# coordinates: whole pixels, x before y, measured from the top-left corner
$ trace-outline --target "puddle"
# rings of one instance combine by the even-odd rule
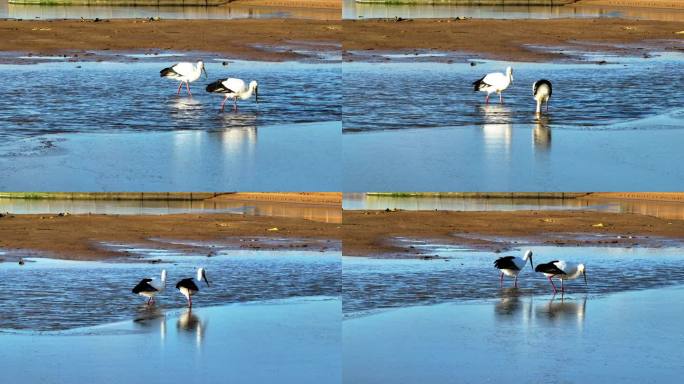
[[[515,124],[535,124],[535,103],[531,95],[533,81],[544,78],[553,81],[553,92],[546,127],[550,129],[603,130],[650,130],[668,127],[673,123],[678,127],[684,126],[683,97],[672,90],[684,86],[684,79],[670,76],[681,64],[682,54],[669,53],[652,58],[619,58],[617,63],[604,65],[584,64],[514,63],[486,61],[478,65],[435,63],[345,63],[343,83],[343,125],[345,132],[358,132],[380,130],[466,126],[476,125],[488,130],[503,130]],[[473,92],[471,83],[487,73],[504,70],[510,64],[514,70],[514,82],[504,93],[504,104],[500,106],[498,98],[492,97],[492,103],[485,105],[483,92]],[[639,123],[642,118],[661,116],[663,121],[651,120]]]
[[[25,19],[99,19],[143,18],[158,17],[162,19],[251,19],[284,18],[307,19],[333,20],[341,18],[339,10],[295,8],[259,7],[226,5],[216,6],[115,6],[100,5],[80,6],[34,5],[7,4],[7,0],[0,0],[0,18]]]
[[[180,97],[176,96],[177,83],[159,77],[159,70],[174,61],[129,63],[106,62],[50,63],[30,65],[0,65],[0,75],[9,79],[0,86],[0,91],[8,96],[0,102],[0,119],[4,122],[0,139],[15,139],[51,133],[140,132],[184,130],[217,130],[230,128],[331,121],[340,121],[340,66],[332,64],[306,64],[293,62],[279,63],[233,61],[226,67],[219,63],[207,62],[208,81],[203,78],[190,85],[194,95],[191,99],[182,92]],[[259,104],[254,103],[254,98],[240,102],[238,114],[228,110],[220,115],[219,110],[222,97],[205,92],[204,87],[213,80],[230,76],[246,79],[256,79],[259,83]],[[37,78],[41,78],[41,97],[36,97],[35,89],[24,86]]]
[[[426,5],[376,4],[360,2],[353,0],[343,0],[343,9],[342,18],[348,19],[391,18],[399,17],[404,18],[453,18],[460,17],[498,19],[542,19],[565,18],[619,18],[652,20],[677,21],[684,17],[684,12],[672,9],[626,8],[595,6],[576,7],[572,6],[463,6],[438,4],[432,5]]]
[[[129,200],[72,200],[50,199],[14,199],[0,198],[0,212],[7,212],[15,214],[56,214],[66,212],[72,214],[144,215],[154,215],[196,213],[231,213],[250,216],[294,217],[323,222],[341,222],[341,211],[339,207],[330,207],[322,205],[294,204],[282,204],[266,202],[218,201],[199,200],[195,201]]]
[[[510,211],[533,210],[585,210],[616,213],[632,213],[657,217],[667,219],[684,219],[684,204],[676,202],[617,199],[616,200],[592,198],[588,199],[578,198],[557,199],[553,198],[469,198],[449,197],[411,196],[388,196],[357,193],[344,193],[343,198],[343,210],[383,210],[387,209],[414,210],[481,211]]]
[[[376,312],[383,309],[451,302],[475,301],[495,298],[505,294],[525,296],[549,294],[552,290],[546,278],[530,269],[529,264],[519,277],[520,290],[510,289],[513,280],[505,279],[503,291],[499,286],[499,272],[491,265],[496,258],[506,255],[519,255],[523,251],[515,250],[502,253],[471,251],[440,245],[435,251],[442,257],[450,257],[446,260],[386,259],[375,259],[352,257],[343,257],[343,274],[342,283],[343,311],[346,317],[355,317]],[[684,259],[681,248],[623,248],[531,246],[536,264],[562,259],[586,264],[589,285],[585,287],[581,279],[568,282],[566,288],[571,295],[588,294],[593,296],[625,291],[647,289],[679,284],[684,284],[684,272],[679,267]]]
[[[158,383],[162,382],[209,383],[225,382],[248,383],[272,383],[275,376],[282,383],[337,384],[341,382],[341,357],[340,300],[333,297],[307,297],[299,298],[212,307],[197,307],[191,312],[183,310],[167,312],[138,310],[135,320],[64,332],[34,333],[0,332],[0,358],[3,362],[3,378],[12,382],[41,383],[72,383],[82,381],[86,373],[90,381],[100,383],[137,382]]]
[[[167,289],[157,296],[156,309],[164,310],[185,308],[185,299],[175,288],[175,283],[183,278],[193,277],[197,267],[205,267],[211,287],[201,286],[201,292],[193,298],[194,307],[199,308],[216,305],[311,296],[339,296],[341,266],[339,252],[269,251],[244,251],[216,249],[213,257],[176,249],[141,249],[129,244],[128,248],[120,245],[122,254],[127,251],[138,255],[143,254],[151,260],[160,258],[162,263],[118,262],[89,262],[30,258],[24,267],[14,263],[0,263],[0,273],[3,277],[0,283],[0,329],[57,330],[96,325],[135,318],[139,313],[147,311],[144,298],[131,293],[131,289],[144,277],[158,278],[162,269],[168,270]]]
[[[681,360],[679,356],[683,340],[678,336],[684,311],[681,305],[684,294],[682,286],[634,292],[621,293],[599,298],[580,294],[551,297],[520,297],[503,293],[497,298],[481,303],[432,305],[398,309],[366,317],[344,320],[343,328],[344,381],[350,383],[412,383],[421,382],[444,383],[464,383],[509,382],[512,374],[522,382],[587,383],[618,382],[625,383],[642,383],[646,381],[678,382],[681,372]]]

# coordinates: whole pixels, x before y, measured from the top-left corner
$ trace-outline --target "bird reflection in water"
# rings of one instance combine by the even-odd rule
[[[191,309],[189,309],[179,316],[177,323],[177,329],[179,333],[194,334],[196,343],[198,347],[203,343],[204,335],[206,330],[206,326],[198,316],[193,313]]]
[[[173,104],[172,113],[177,116],[185,118],[190,117],[195,118],[199,118],[200,115],[196,113],[202,109],[202,103],[198,100],[191,97],[173,97]]]
[[[548,151],[551,146],[551,131],[549,127],[549,120],[547,116],[542,116],[538,118],[537,117],[533,131],[533,139],[534,147],[537,151],[544,152]]]
[[[523,315],[524,320],[528,322],[531,314],[531,303],[525,299],[525,301],[521,300],[522,292],[517,288],[504,288],[500,290],[501,297],[500,301],[495,304],[495,313],[498,319],[503,320],[514,318]]]
[[[487,146],[498,147],[503,147],[506,149],[510,148],[512,138],[511,111],[509,107],[505,105],[495,104],[486,105],[480,106],[483,117],[483,123],[482,128],[484,140]]]
[[[154,330],[158,328],[160,333],[160,337],[163,342],[166,338],[166,314],[158,307],[145,305],[140,307],[140,310],[134,320],[134,324],[147,330]]]
[[[561,325],[573,322],[581,329],[585,318],[587,297],[586,295],[580,300],[566,299],[563,294],[557,295],[553,295],[551,299],[546,303],[537,307],[536,310],[537,317],[547,322],[552,325]]]

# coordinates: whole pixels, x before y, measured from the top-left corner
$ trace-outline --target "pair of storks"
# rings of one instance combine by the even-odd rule
[[[494,262],[494,266],[500,271],[500,284],[503,285],[503,280],[504,276],[515,277],[515,287],[517,287],[518,276],[529,260],[531,266],[535,272],[543,273],[548,279],[552,286],[555,294],[558,291],[552,279],[556,278],[561,281],[561,292],[564,292],[564,280],[573,280],[581,276],[583,277],[586,286],[587,282],[585,265],[573,263],[562,260],[556,260],[543,264],[539,264],[535,267],[532,260],[532,250],[527,250],[522,258],[514,256],[506,256],[499,258]]]
[[[226,101],[231,97],[234,102],[234,110],[237,111],[237,99],[245,100],[250,98],[254,93],[256,103],[258,103],[258,82],[252,81],[248,84],[243,80],[236,78],[225,78],[213,82],[206,87],[206,92],[222,94],[225,96],[219,111],[223,111]],[[189,84],[199,79],[203,73],[207,79],[208,78],[203,61],[199,61],[194,64],[189,62],[181,62],[160,71],[160,76],[174,80],[179,81],[177,95],[179,95],[183,84],[185,84],[188,95],[192,96]]]
[[[132,293],[148,298],[147,304],[149,305],[154,302],[154,297],[160,293],[165,289],[167,275],[166,270],[162,270],[160,280],[149,278],[144,278],[132,289]],[[192,296],[199,292],[198,282],[204,281],[208,287],[210,285],[206,276],[206,272],[204,268],[198,268],[196,279],[190,278],[183,279],[177,282],[176,287],[179,291],[186,299],[190,308],[192,308]]]
[[[502,92],[508,88],[513,81],[513,71],[511,67],[507,67],[505,74],[499,72],[489,73],[473,83],[474,91],[481,91],[487,93],[485,103],[489,103],[489,98],[492,93],[498,93],[500,99],[500,103],[503,103],[503,99]],[[548,102],[552,94],[552,85],[550,81],[545,79],[541,79],[533,83],[533,96],[537,103],[536,110],[537,115],[541,115],[541,107],[542,103],[546,103],[546,110],[548,113]]]

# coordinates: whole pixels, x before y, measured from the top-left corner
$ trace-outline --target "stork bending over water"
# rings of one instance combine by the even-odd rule
[[[536,114],[539,115],[541,114],[541,107],[542,103],[546,103],[546,112],[548,112],[548,102],[552,94],[552,86],[551,82],[545,79],[537,80],[533,85],[533,96],[537,103],[536,110]]]
[[[208,78],[203,61],[200,60],[195,64],[188,62],[181,62],[167,68],[162,69],[160,72],[160,76],[179,81],[177,95],[180,95],[181,87],[185,83],[188,95],[192,96],[189,85],[189,83],[196,81],[201,77],[202,73]]]
[[[479,91],[486,92],[487,94],[485,101],[488,105],[490,94],[495,92],[499,94],[501,104],[503,101],[502,92],[509,87],[513,80],[513,71],[511,67],[507,67],[505,74],[500,72],[490,73],[478,80],[472,83],[474,87],[474,91]]]
[[[536,265],[535,271],[543,273],[548,279],[552,286],[555,294],[557,293],[557,289],[552,279],[557,277],[561,282],[561,292],[564,292],[564,281],[577,279],[581,275],[584,279],[585,285],[587,285],[586,270],[584,264],[577,264],[568,262],[561,260],[555,260],[548,263]]]
[[[533,254],[531,250],[527,250],[522,258],[514,256],[506,256],[499,258],[494,262],[494,266],[501,271],[500,280],[500,285],[503,286],[504,275],[509,276],[515,277],[515,281],[514,286],[517,288],[518,275],[527,263],[528,259],[532,268],[534,268],[532,258]]]
[[[165,270],[161,270],[161,277],[160,282],[150,278],[144,278],[132,289],[132,293],[148,298],[147,305],[155,302],[154,297],[165,289],[167,275]]]
[[[189,308],[192,308],[192,301],[191,297],[200,291],[198,285],[203,279],[207,286],[209,286],[209,283],[207,279],[205,269],[203,268],[198,268],[197,273],[196,280],[192,278],[188,278],[180,280],[176,285],[176,287],[180,292],[187,299]]]
[[[235,78],[225,78],[227,79],[218,80],[210,84],[206,88],[206,92],[215,93],[226,95],[221,105],[220,111],[223,112],[226,101],[230,98],[232,98],[234,102],[234,111],[237,111],[237,102],[238,98],[242,100],[249,99],[254,93],[256,103],[258,103],[258,85],[257,81],[251,81],[248,86],[243,80]]]

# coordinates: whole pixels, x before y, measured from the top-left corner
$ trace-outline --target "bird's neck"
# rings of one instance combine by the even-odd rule
[[[249,99],[252,95],[254,91],[254,87],[252,87],[250,86],[245,92],[240,95],[240,98],[244,100],[247,99]]]

